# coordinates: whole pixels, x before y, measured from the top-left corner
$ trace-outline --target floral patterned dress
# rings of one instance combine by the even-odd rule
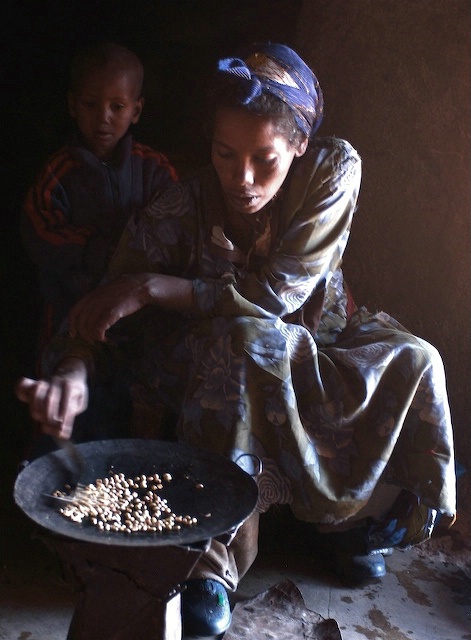
[[[314,143],[303,157],[295,160],[279,196],[262,211],[248,253],[238,247],[224,217],[225,203],[212,167],[172,187],[129,224],[113,261],[109,277],[132,272],[161,272],[193,280],[194,310],[185,317],[149,308],[116,328],[118,334],[138,322],[138,337],[124,343],[133,360],[139,381],[134,390],[137,401],[169,407],[178,415],[178,437],[185,442],[222,453],[251,471],[251,453],[263,462],[263,472],[258,476],[260,512],[275,503],[288,503],[296,517],[309,522],[337,523],[352,517],[367,503],[377,483],[391,483],[418,496],[422,504],[452,516],[455,512],[455,483],[452,432],[442,360],[434,347],[409,332],[384,313],[373,315],[362,308],[349,315],[341,268],[360,186],[362,161],[349,143],[335,138],[323,138]]]

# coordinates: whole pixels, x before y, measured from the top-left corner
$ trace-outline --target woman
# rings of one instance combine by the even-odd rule
[[[430,535],[437,512],[455,515],[455,489],[452,432],[442,363],[436,350],[383,314],[372,315],[362,308],[349,315],[341,264],[360,187],[361,163],[357,152],[344,140],[314,137],[322,119],[323,97],[315,76],[295,52],[283,45],[265,44],[254,46],[240,57],[221,60],[210,92],[211,166],[159,196],[127,226],[111,267],[108,283],[79,302],[70,315],[70,339],[50,353],[55,371],[50,381],[21,381],[18,392],[48,433],[70,438],[74,417],[86,407],[87,376],[103,376],[104,363],[117,352],[136,370],[135,405],[172,408],[178,414],[177,435],[180,440],[217,451],[236,461],[242,452],[254,454],[263,461],[258,508],[227,547],[215,541],[197,566],[182,600],[187,631],[204,635],[224,631],[231,622],[226,592],[235,589],[257,554],[258,515],[274,503],[288,503],[295,517],[325,530],[349,529],[356,541],[339,559],[338,571],[354,579],[384,576],[383,548],[416,544]],[[214,596],[222,605],[205,618],[202,607]]]

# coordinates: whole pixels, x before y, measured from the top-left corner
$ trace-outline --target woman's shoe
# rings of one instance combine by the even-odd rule
[[[337,550],[334,561],[334,569],[336,574],[347,583],[353,585],[359,585],[373,579],[382,578],[386,573],[386,568],[383,554],[379,551],[375,551],[367,553],[356,553],[347,548]]]
[[[190,637],[205,637],[218,636],[223,633],[229,628],[231,621],[231,611],[227,591],[221,583],[211,579],[192,579],[185,582],[181,596],[182,600],[182,611],[184,635]]]
[[[371,549],[368,545],[368,539],[364,528],[360,527],[341,532],[328,533],[330,551],[334,572],[345,582],[351,585],[356,585],[383,577],[386,573],[386,568],[384,557],[392,554],[392,548]]]

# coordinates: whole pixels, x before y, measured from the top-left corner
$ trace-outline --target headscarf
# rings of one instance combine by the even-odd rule
[[[300,57],[297,53],[287,46],[279,44],[264,43],[253,45],[243,54],[243,58],[227,58],[219,60],[218,65],[219,72],[231,75],[239,84],[238,98],[241,105],[246,105],[266,91],[278,97],[291,108],[294,113],[297,124],[307,137],[312,137],[319,127],[323,116],[323,96],[318,80],[312,71]]]

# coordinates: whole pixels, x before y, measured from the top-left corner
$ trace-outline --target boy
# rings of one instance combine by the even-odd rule
[[[108,260],[130,216],[144,206],[152,196],[176,180],[176,174],[166,157],[150,148],[134,142],[128,128],[139,121],[144,102],[141,94],[144,74],[142,63],[134,53],[119,44],[103,43],[86,48],[72,60],[68,98],[69,113],[75,121],[77,130],[72,141],[52,156],[27,194],[22,217],[22,238],[29,257],[38,267],[45,308],[40,340],[40,353],[60,325],[75,302],[98,283],[106,270]]]
[[[147,204],[151,197],[166,188],[177,179],[176,173],[165,156],[133,140],[128,128],[139,121],[144,102],[141,92],[144,72],[140,59],[128,49],[115,43],[102,43],[83,50],[72,60],[68,98],[69,113],[76,123],[76,131],[71,142],[52,156],[27,194],[21,222],[23,244],[32,262],[37,265],[45,308],[39,340],[39,364],[46,346],[67,316],[74,303],[97,284],[104,274],[110,257],[129,218]],[[86,440],[126,434],[130,413],[129,380],[115,371],[112,382],[97,385],[87,411],[77,422],[76,440]]]

